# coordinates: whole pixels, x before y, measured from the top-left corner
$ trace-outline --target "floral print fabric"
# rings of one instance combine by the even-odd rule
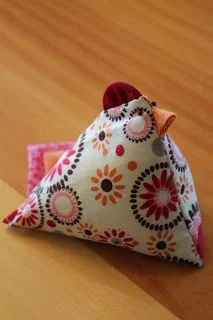
[[[201,219],[194,186],[190,170],[186,161],[180,150],[169,135],[165,134],[163,138],[158,136],[151,106],[144,97],[140,98],[120,106],[102,111],[92,124],[82,133],[73,147],[67,150],[47,175],[42,179],[26,201],[18,209],[5,219],[5,222],[19,227],[34,228],[50,232],[59,232],[66,235],[109,244],[169,260],[178,262],[184,261],[197,266],[202,265],[201,226]]]
[[[124,185],[120,184],[122,181],[123,175],[121,174],[117,174],[117,172],[116,168],[110,169],[108,164],[107,163],[103,169],[103,170],[97,168],[96,172],[96,176],[92,176],[91,181],[93,182],[93,186],[91,187],[91,191],[93,191],[96,193],[95,200],[101,200],[102,206],[106,206],[109,201],[111,201],[111,203],[116,204],[119,198],[122,198],[122,191],[125,187]]]

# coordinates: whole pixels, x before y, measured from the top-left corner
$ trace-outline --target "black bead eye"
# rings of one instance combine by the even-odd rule
[[[152,101],[151,104],[154,108],[157,104],[156,101]]]

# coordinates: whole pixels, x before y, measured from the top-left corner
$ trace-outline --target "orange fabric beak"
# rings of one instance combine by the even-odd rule
[[[152,109],[157,131],[159,135],[159,136],[163,136],[167,131],[168,129],[175,120],[176,118],[176,114],[172,112],[154,107]]]

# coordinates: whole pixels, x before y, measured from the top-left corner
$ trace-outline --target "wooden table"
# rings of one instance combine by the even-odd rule
[[[209,320],[213,318],[213,253],[211,246],[213,242],[212,161],[212,131],[213,65],[212,61],[213,45],[212,1],[191,0],[159,1],[149,0],[86,1],[81,0],[65,1],[36,0],[2,1],[0,5],[0,137],[1,148],[0,169],[0,217],[4,216],[22,202],[26,187],[26,144],[33,143],[72,140],[89,124],[101,109],[103,90],[113,80],[125,80],[136,86],[153,99],[157,99],[158,105],[177,112],[178,118],[170,132],[182,148],[192,167],[202,210],[205,239],[206,264],[204,268],[198,269],[162,262],[152,258],[99,244],[93,244],[56,235],[7,228],[1,223],[0,228],[0,320],[33,319],[175,319]]]

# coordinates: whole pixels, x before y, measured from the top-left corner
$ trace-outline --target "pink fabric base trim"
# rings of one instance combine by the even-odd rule
[[[60,143],[38,144],[29,145],[27,146],[28,166],[28,173],[27,190],[27,194],[28,196],[45,175],[43,156],[45,152],[58,151],[65,151],[70,147],[71,147],[76,143],[72,142],[60,142]]]

